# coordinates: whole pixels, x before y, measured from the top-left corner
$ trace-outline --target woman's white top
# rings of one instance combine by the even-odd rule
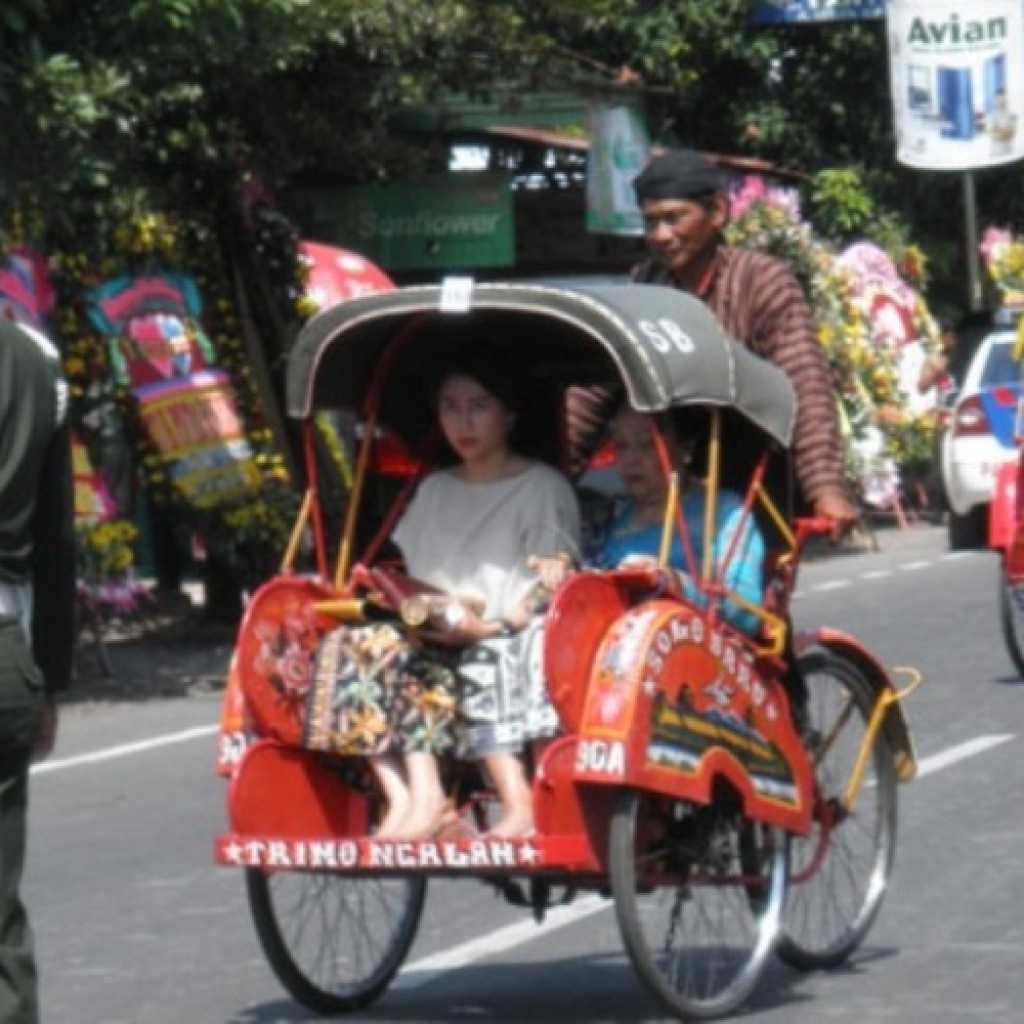
[[[467,482],[458,478],[452,470],[438,471],[424,479],[393,535],[403,554],[409,574],[451,593],[484,601],[484,620],[500,619],[512,613],[537,582],[537,574],[526,565],[531,556],[548,556],[564,552],[578,559],[580,536],[580,514],[576,497],[568,481],[554,469],[542,463],[533,463],[516,476],[484,483]]]

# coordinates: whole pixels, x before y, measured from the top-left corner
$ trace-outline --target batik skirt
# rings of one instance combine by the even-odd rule
[[[559,725],[557,714],[548,697],[542,674],[541,649],[544,619],[537,617],[522,633],[485,640],[461,649],[419,642],[388,623],[339,628],[324,636],[316,656],[306,715],[305,743],[309,748],[344,755],[374,755],[422,752],[472,759],[498,752],[518,753],[529,740],[556,735]]]

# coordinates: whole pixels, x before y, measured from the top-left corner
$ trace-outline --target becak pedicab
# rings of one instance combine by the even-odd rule
[[[379,998],[399,969],[416,933],[429,878],[476,878],[541,919],[547,907],[586,892],[611,898],[625,948],[639,976],[667,1011],[683,1019],[725,1015],[748,998],[774,951],[799,969],[835,965],[851,955],[869,930],[887,889],[896,843],[896,786],[916,773],[911,739],[893,677],[861,643],[836,629],[821,628],[786,639],[802,543],[828,524],[790,518],[768,481],[785,462],[797,400],[786,376],[726,336],[700,302],[678,291],[644,284],[578,288],[457,281],[355,299],[322,312],[302,329],[288,360],[287,410],[305,426],[308,487],[281,573],[253,595],[240,628],[222,719],[221,770],[228,775],[228,831],[215,842],[218,863],[244,869],[258,937],[275,975],[300,1003],[323,1014],[351,1011]],[[689,600],[666,563],[673,534],[687,533],[672,467],[657,564],[577,572],[551,597],[543,633],[543,671],[562,729],[531,764],[535,833],[521,839],[494,839],[485,833],[402,841],[375,836],[382,801],[364,759],[324,751],[310,738],[311,675],[321,637],[343,624],[388,621],[414,635],[435,596],[383,558],[386,539],[415,483],[415,476],[386,508],[374,498],[374,446],[384,429],[416,453],[431,433],[433,416],[424,382],[443,351],[484,342],[512,353],[531,371],[535,429],[554,464],[577,472],[588,439],[575,397],[618,391],[635,410],[654,414],[697,405],[710,411],[705,480],[710,523],[721,486],[742,484],[742,516],[757,517],[772,540],[762,605],[746,602],[724,585],[728,567],[705,551],[691,552]],[[317,481],[313,418],[329,408],[355,411],[361,420],[361,445],[339,539],[331,539]],[[486,779],[470,764],[453,763],[445,774],[463,820],[485,827],[490,797]],[[795,650],[810,691],[809,728],[798,736],[782,684],[787,649]],[[733,629],[720,614],[725,601],[747,606],[759,623],[752,636]],[[310,570],[298,571],[306,546],[312,550]]]

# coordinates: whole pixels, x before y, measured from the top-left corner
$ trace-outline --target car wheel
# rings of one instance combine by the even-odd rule
[[[952,550],[972,550],[984,546],[985,538],[985,526],[987,519],[987,506],[975,506],[964,515],[959,515],[950,508],[948,518],[949,545]]]

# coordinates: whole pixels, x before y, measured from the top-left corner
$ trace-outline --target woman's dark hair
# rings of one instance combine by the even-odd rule
[[[678,442],[688,442],[698,449],[706,449],[710,435],[711,413],[708,408],[697,406],[688,406],[648,414],[658,428]],[[623,410],[633,408],[623,394],[611,408],[606,419],[608,423]]]
[[[698,447],[706,448],[710,439],[712,413],[710,408],[701,406],[684,406],[672,409],[659,415],[659,420],[677,441],[688,441]]]
[[[432,407],[437,411],[441,390],[445,382],[453,377],[460,376],[474,381],[496,398],[509,412],[520,413],[524,402],[525,390],[521,371],[514,361],[497,349],[484,346],[464,346],[443,360],[434,376],[430,394]]]

